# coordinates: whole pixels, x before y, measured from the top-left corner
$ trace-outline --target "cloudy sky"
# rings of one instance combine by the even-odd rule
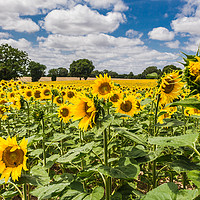
[[[92,61],[97,70],[108,69],[122,74],[132,72],[136,74],[140,73],[149,66],[156,66],[161,69],[168,64],[173,64],[180,67],[179,63],[182,59],[181,51],[193,54],[197,52],[200,41],[200,0],[0,0],[0,44],[7,43],[11,46],[27,52],[31,60],[38,62],[47,66],[47,71],[52,68],[65,67],[68,69],[70,64],[75,60],[86,58]]]

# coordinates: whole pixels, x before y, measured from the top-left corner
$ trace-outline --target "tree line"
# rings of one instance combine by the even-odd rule
[[[85,80],[89,77],[95,77],[106,73],[113,78],[137,79],[153,79],[151,78],[157,79],[165,73],[169,73],[173,70],[182,70],[174,65],[169,65],[165,66],[162,70],[157,68],[156,66],[151,66],[146,68],[141,74],[135,75],[131,72],[128,74],[119,74],[116,72],[105,69],[103,71],[95,70],[94,71],[95,67],[91,61],[87,59],[80,59],[71,63],[68,70],[67,68],[63,67],[54,68],[49,70],[48,71],[47,75],[45,74],[47,67],[44,65],[29,59],[27,52],[22,51],[7,44],[0,44],[0,80],[7,80],[16,79],[23,76],[27,76],[31,77],[33,82],[38,81],[42,76],[46,76],[51,77],[51,81],[56,81],[56,77],[79,77],[79,79],[84,78]]]

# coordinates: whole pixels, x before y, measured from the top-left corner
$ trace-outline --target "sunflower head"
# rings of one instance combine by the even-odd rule
[[[90,98],[84,95],[79,97],[77,97],[76,101],[73,102],[76,103],[72,106],[73,120],[80,120],[79,124],[79,128],[85,131],[87,131],[88,127],[92,128],[95,123],[96,118],[96,114],[97,110],[94,101],[94,99],[90,99]]]
[[[159,92],[161,95],[160,97],[162,101],[162,105],[163,104],[171,103],[174,99],[177,99],[179,94],[182,92],[182,88],[184,84],[185,83],[181,82],[181,79],[179,75],[179,72],[173,72],[169,74],[167,74],[162,78],[159,90]]]
[[[101,98],[108,99],[111,95],[112,89],[113,91],[114,84],[111,80],[111,79],[110,75],[108,78],[107,74],[103,74],[105,75],[103,76],[100,74],[95,81],[95,84],[93,85],[93,89],[92,93],[95,95],[98,95],[98,98],[101,99]]]
[[[115,104],[116,110],[116,112],[124,114],[131,116],[133,116],[136,112],[137,111],[136,106],[136,100],[134,96],[132,95],[130,95],[124,98],[125,99],[120,99],[116,105]]]
[[[71,105],[67,104],[65,104],[61,105],[58,109],[58,116],[59,116],[62,121],[63,119],[63,122],[68,123],[72,116]]]
[[[27,158],[26,156],[27,150],[27,144],[28,140],[23,139],[19,145],[17,144],[16,137],[11,138],[9,137],[8,136],[7,140],[0,138],[0,173],[2,174],[0,178],[1,179],[5,178],[5,182],[7,182],[10,176],[12,177],[13,181],[18,180],[18,176],[19,178],[21,175],[22,167],[24,170],[28,170],[26,166],[26,162]]]

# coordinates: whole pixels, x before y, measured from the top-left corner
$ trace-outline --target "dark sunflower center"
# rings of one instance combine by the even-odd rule
[[[10,97],[14,97],[15,95],[16,94],[12,93],[11,92]]]
[[[111,89],[111,87],[109,83],[105,82],[106,83],[103,83],[99,86],[98,91],[101,95],[105,95],[109,93],[110,93]]]
[[[62,102],[62,97],[59,97],[56,99],[57,103],[61,104]]]
[[[169,84],[165,84],[165,87],[163,87],[165,93],[168,94],[174,89],[175,83],[173,79],[165,79],[165,81]]]
[[[109,99],[113,102],[117,102],[119,100],[119,96],[116,94],[115,94]]]
[[[92,112],[88,112],[88,109],[91,107],[87,105],[87,102],[85,102],[85,112],[88,117],[90,117]]]
[[[32,93],[33,92],[29,91],[25,94],[29,97],[33,96],[32,95]]]
[[[74,96],[74,92],[70,91],[67,93],[67,95],[70,99],[71,98]]]
[[[60,111],[62,112],[60,112],[63,117],[67,117],[69,114],[69,110],[66,108],[64,108]]]
[[[61,95],[63,96],[67,93],[65,91],[61,91]]]
[[[131,111],[132,107],[132,103],[128,100],[126,101],[121,103],[120,108],[122,111],[127,112]]]
[[[40,94],[41,92],[39,90],[34,93],[35,98],[40,98]]]
[[[16,150],[12,152],[10,151],[12,147],[7,147],[3,152],[2,157],[2,161],[5,163],[6,167],[11,167],[13,168],[19,166],[21,164],[23,164],[24,154],[23,150],[19,149],[16,149]]]
[[[46,96],[49,96],[50,94],[50,90],[46,89],[44,92],[45,97]]]

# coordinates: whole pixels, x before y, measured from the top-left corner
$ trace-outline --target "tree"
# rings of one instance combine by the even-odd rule
[[[56,77],[58,77],[58,69],[51,69],[48,71],[48,75],[47,76],[51,77],[51,81],[56,81]]]
[[[60,67],[58,69],[58,77],[67,77],[68,75],[68,70],[66,68]]]
[[[73,63],[71,64],[70,65],[70,69],[69,67],[70,73],[70,75],[74,77],[79,77],[80,79],[80,81],[83,76],[85,80],[91,75],[91,73],[94,69],[95,68],[92,62],[93,61],[91,61],[87,59],[80,59],[76,61],[71,62]]]
[[[4,79],[5,80],[15,79],[19,77],[24,76],[26,73],[27,67],[29,63],[29,61],[28,54],[24,51],[19,50],[16,48],[14,48],[7,44],[4,44],[0,45],[0,80]]]
[[[28,70],[29,71],[31,78],[32,76],[32,82],[34,82],[38,81],[41,77],[45,75],[46,66],[36,62],[32,61],[29,63]]]
[[[174,65],[168,65],[164,67],[162,71],[162,74],[166,73],[167,74],[173,72],[171,71],[181,70],[181,68],[179,68]]]
[[[146,78],[147,75],[155,72],[156,73],[157,73],[159,77],[161,75],[161,71],[159,68],[158,70],[156,66],[149,66],[151,67],[147,67],[143,72],[142,71],[141,78]]]

